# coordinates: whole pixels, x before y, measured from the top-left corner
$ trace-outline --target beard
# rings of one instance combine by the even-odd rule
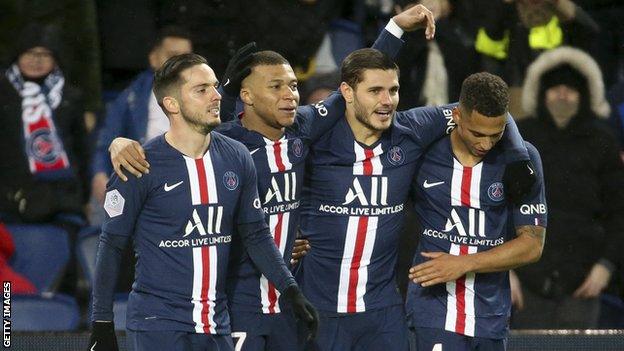
[[[579,103],[572,103],[564,101],[557,100],[546,104],[546,107],[556,125],[560,127],[565,127],[570,121],[578,112],[579,108]]]
[[[369,114],[364,107],[360,105],[356,98],[354,101],[354,111],[356,119],[361,123],[368,129],[373,131],[382,132],[389,128],[384,126],[380,127],[377,127],[373,125],[370,119],[371,114]],[[391,118],[394,119],[394,112]]]
[[[192,129],[198,132],[203,135],[207,135],[213,130],[220,124],[220,119],[216,119],[215,121],[206,121],[202,118],[202,114],[199,112],[191,113],[184,108],[184,106],[181,106],[181,114],[183,119],[190,125]]]

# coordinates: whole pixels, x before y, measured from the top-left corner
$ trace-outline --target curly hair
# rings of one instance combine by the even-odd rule
[[[463,81],[461,89],[459,103],[469,114],[474,110],[485,116],[492,117],[498,117],[508,112],[509,98],[509,89],[507,84],[498,76],[485,72],[481,72],[470,75]]]

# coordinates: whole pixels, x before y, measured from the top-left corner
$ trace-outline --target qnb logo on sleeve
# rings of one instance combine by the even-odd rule
[[[520,208],[520,213],[524,215],[545,214],[546,214],[547,209],[545,204],[522,204]]]
[[[324,106],[324,101],[321,101],[314,105],[314,107],[320,116],[324,117],[328,115],[328,111],[325,105]]]

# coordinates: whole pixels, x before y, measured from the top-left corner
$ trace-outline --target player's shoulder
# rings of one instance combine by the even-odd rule
[[[165,139],[165,134],[162,134],[151,139],[142,145],[144,150],[147,161],[151,163],[155,161],[164,160],[177,156],[174,151],[175,149],[169,145]]]
[[[212,131],[211,134],[212,141],[211,142],[211,147],[218,149],[218,151],[224,154],[224,156],[233,158],[232,162],[238,160],[243,160],[251,157],[248,148],[241,142],[231,137],[216,131]]]

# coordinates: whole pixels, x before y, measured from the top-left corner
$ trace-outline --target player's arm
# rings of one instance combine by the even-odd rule
[[[117,342],[114,332],[113,315],[113,300],[115,285],[118,276],[122,253],[134,232],[135,222],[146,196],[144,181],[133,177],[126,183],[120,180],[117,176],[113,175],[107,189],[104,206],[107,215],[103,224],[98,248],[92,298],[93,304],[91,320],[93,328],[89,344],[89,350],[117,350]]]
[[[261,273],[267,277],[281,294],[281,299],[292,306],[296,317],[303,320],[307,325],[309,333],[309,337],[314,338],[318,327],[318,315],[315,309],[302,294],[292,275],[288,269],[272,237],[268,226],[265,220],[257,190],[257,182],[256,169],[249,153],[241,152],[240,157],[243,162],[243,171],[242,190],[237,213],[238,233],[241,237],[249,256]]]
[[[538,175],[538,181],[526,203],[516,206],[513,211],[514,221],[516,225],[516,238],[489,250],[468,255],[457,256],[442,252],[426,252],[420,253],[429,260],[413,267],[409,271],[409,278],[416,283],[428,286],[455,280],[469,272],[478,273],[483,273],[504,271],[537,261],[541,256],[545,239],[546,223],[547,214],[541,161],[536,149],[531,145],[527,144]]]
[[[394,59],[398,54],[404,43],[401,38],[404,33],[416,30],[421,28],[425,28],[425,35],[427,39],[433,39],[435,32],[435,21],[432,14],[428,9],[421,5],[416,5],[390,19],[388,23],[378,36],[372,48],[380,51]],[[297,109],[297,121],[300,125],[304,135],[308,136],[312,142],[314,142],[332,128],[340,119],[344,118],[345,102],[341,93],[337,90],[331,94],[325,100],[313,105],[302,106]],[[222,110],[224,109],[222,101]]]

